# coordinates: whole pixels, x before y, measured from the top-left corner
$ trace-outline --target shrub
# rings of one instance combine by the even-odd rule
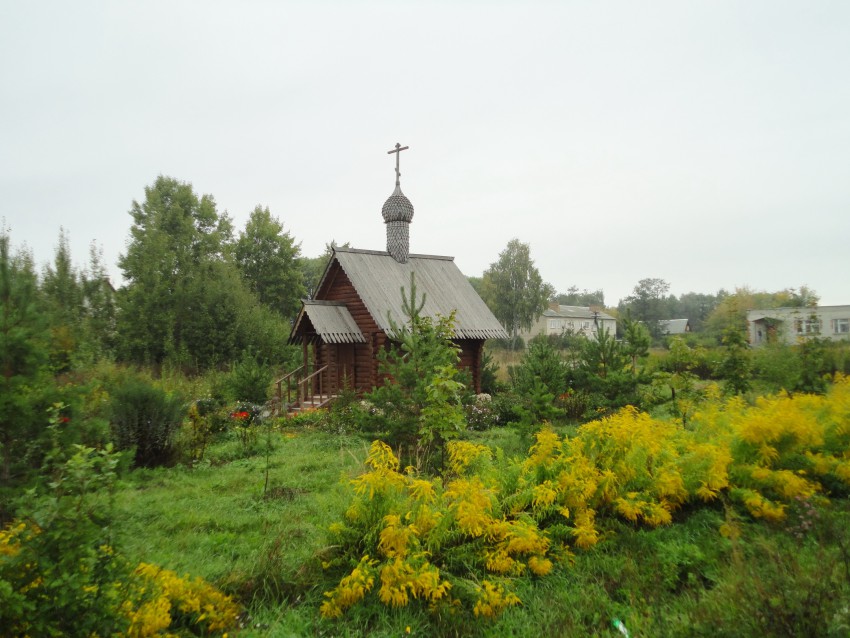
[[[237,435],[240,441],[245,449],[250,449],[256,444],[258,437],[258,428],[265,415],[264,414],[263,406],[247,402],[239,402],[229,414],[232,429]]]
[[[131,377],[113,391],[111,399],[111,422],[114,442],[118,450],[134,449],[134,465],[144,467],[152,467],[172,463],[175,454],[174,438],[184,416],[186,409],[180,397],[170,395],[150,382],[138,377]]]
[[[261,361],[250,351],[246,351],[238,362],[233,364],[225,383],[229,397],[232,400],[257,404],[264,404],[269,399],[269,388],[273,378],[272,369],[265,363]]]
[[[468,428],[474,430],[486,430],[499,424],[499,416],[493,405],[492,397],[488,394],[480,394],[475,397],[474,401],[465,406],[467,425]]]
[[[510,366],[508,371],[513,389],[521,395],[532,391],[538,383],[542,383],[547,391],[554,396],[560,395],[566,388],[566,367],[560,355],[550,344],[546,338],[536,338],[529,341],[529,346],[519,366]]]
[[[193,634],[208,635],[235,628],[239,608],[231,599],[200,579],[191,580],[144,563],[134,570],[124,559],[112,542],[113,502],[118,456],[109,448],[99,451],[78,444],[67,448],[53,447],[43,471],[50,478],[41,494],[34,489],[21,516],[0,532],[0,633],[5,636],[155,636],[171,630],[189,629]],[[60,420],[56,410],[47,429],[55,431]]]
[[[579,427],[573,437],[563,439],[548,426],[539,430],[526,459],[508,459],[472,442],[454,441],[446,445],[447,462],[441,478],[427,478],[410,469],[401,472],[399,460],[385,443],[373,442],[365,473],[352,481],[355,493],[342,521],[334,525],[326,565],[338,578],[336,587],[327,592],[322,614],[337,618],[352,606],[372,600],[393,607],[408,606],[416,597],[436,613],[458,608],[474,615],[494,615],[518,601],[517,577],[547,575],[555,563],[569,558],[574,549],[590,549],[611,533],[610,519],[616,517],[631,525],[652,528],[671,524],[676,514],[703,503],[726,503],[731,514],[717,532],[731,540],[740,535],[734,504],[752,518],[782,524],[788,510],[811,498],[825,503],[826,485],[850,487],[850,462],[844,456],[850,440],[847,424],[850,382],[840,377],[826,396],[765,397],[750,407],[739,396],[722,401],[716,388],[693,416],[689,430],[676,421],[656,419],[631,407]],[[675,590],[708,571],[708,560],[701,549],[688,541],[672,545],[658,568],[666,590]],[[789,522],[794,530],[814,519],[807,508]],[[850,566],[847,539],[834,533],[844,562]]]
[[[123,562],[117,559],[111,547],[111,510],[109,500],[93,500],[92,495],[101,490],[112,492],[118,458],[108,449],[101,452],[75,444],[67,459],[62,459],[63,452],[57,448],[52,451],[46,471],[51,475],[50,490],[44,499],[30,503],[29,511],[0,534],[0,624],[9,635],[113,635],[127,626],[119,612],[121,597],[112,584],[126,576]]]

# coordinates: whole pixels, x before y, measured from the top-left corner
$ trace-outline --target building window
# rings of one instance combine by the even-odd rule
[[[841,318],[832,320],[833,326],[833,330],[835,334],[850,334],[850,319],[846,318]]]
[[[585,331],[590,329],[590,322],[588,321],[586,321],[582,323],[582,329],[585,330]]]
[[[800,319],[795,320],[795,327],[798,335],[809,335],[820,334],[821,330],[821,320],[816,317],[810,317],[804,320]]]
[[[557,323],[559,323],[554,319],[550,319],[549,322],[549,327],[550,331],[556,331],[558,327]]]

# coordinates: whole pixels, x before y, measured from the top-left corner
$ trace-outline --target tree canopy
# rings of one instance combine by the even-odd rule
[[[152,186],[145,189],[145,200],[141,203],[134,201],[130,213],[134,217],[127,252],[120,257],[119,264],[128,283],[119,296],[118,330],[120,334],[121,354],[126,360],[155,364],[170,360],[184,367],[201,369],[236,359],[242,350],[252,347],[263,356],[272,359],[283,344],[289,325],[261,303],[241,275],[233,259],[232,222],[228,216],[217,212],[214,199],[208,195],[198,197],[190,185],[161,175]],[[242,236],[267,235],[276,228],[262,209],[252,220],[257,223]],[[259,267],[256,271],[257,283],[263,271]]]
[[[269,209],[258,205],[252,212],[244,230],[236,242],[234,251],[236,262],[249,287],[257,296],[260,302],[277,311],[286,318],[293,317],[299,307],[299,300],[306,295],[302,272],[299,266],[300,248],[289,233],[284,231],[282,223],[270,213]]]
[[[531,257],[529,245],[513,238],[500,254],[498,259],[484,272],[481,284],[481,297],[514,340],[521,329],[528,329],[547,307],[548,300],[554,293],[553,286],[544,282]]]

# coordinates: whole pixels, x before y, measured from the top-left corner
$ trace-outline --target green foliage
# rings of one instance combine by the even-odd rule
[[[9,635],[55,636],[62,635],[112,635],[125,631],[129,623],[120,611],[124,593],[114,585],[130,579],[130,571],[112,548],[112,497],[115,481],[116,456],[108,449],[100,451],[77,445],[70,449],[66,459],[62,449],[54,448],[49,468],[50,474],[45,497],[38,500],[30,492],[30,504],[25,515],[4,532],[0,532],[0,624]],[[58,427],[58,416],[54,415],[52,428]],[[96,498],[99,492],[108,495],[108,499]]]
[[[725,382],[726,391],[733,394],[742,394],[750,389],[750,384],[752,364],[747,342],[743,332],[734,326],[730,326],[724,334],[723,339],[725,350],[718,370]]]
[[[373,427],[386,432],[390,441],[408,448],[418,458],[426,462],[448,439],[453,438],[465,423],[461,400],[464,388],[457,378],[458,348],[451,340],[453,333],[453,316],[432,318],[419,315],[426,298],[418,299],[412,273],[409,297],[402,287],[403,310],[406,316],[406,324],[397,326],[391,317],[393,345],[379,354],[380,369],[385,378],[385,384],[365,396],[377,409],[373,414]]]
[[[155,636],[167,631],[189,631],[193,635],[213,635],[235,627],[239,608],[231,599],[200,579],[180,578],[173,572],[144,562],[134,569],[116,549],[114,543],[114,498],[117,457],[108,446],[103,452],[75,444],[70,448],[53,447],[44,470],[49,478],[41,493],[31,490],[22,517],[0,532],[0,623],[4,635],[61,636]],[[55,430],[59,426],[58,412],[54,412],[50,429]]]
[[[72,264],[67,234],[60,228],[59,242],[55,252],[53,268],[49,265],[45,268],[41,288],[51,326],[51,365],[56,373],[68,372],[72,367],[72,360],[78,347],[84,338],[82,333],[83,293],[79,276]]]
[[[544,336],[532,340],[519,365],[509,367],[508,371],[511,382],[512,394],[515,400],[510,407],[510,413],[504,422],[516,426],[525,436],[530,435],[534,428],[542,422],[556,419],[560,414],[555,405],[555,399],[567,390],[567,368],[558,351],[554,349]]]
[[[507,424],[516,427],[524,437],[528,438],[539,425],[545,422],[554,420],[559,417],[560,413],[555,404],[556,397],[540,379],[534,379],[529,387],[521,394],[517,394],[521,399],[514,404],[512,412],[515,418],[511,419]]]
[[[509,366],[508,372],[513,390],[520,395],[530,392],[538,383],[542,383],[548,393],[554,396],[558,396],[566,390],[567,369],[565,363],[558,352],[553,348],[545,337],[538,337],[529,341],[529,347],[525,352],[520,364],[516,366]]]
[[[669,311],[671,318],[687,318],[689,322],[692,332],[701,332],[707,319],[719,302],[723,295],[709,294],[690,292],[681,295],[676,299]]]
[[[530,256],[530,245],[521,243],[518,239],[512,239],[496,261],[484,272],[481,284],[481,296],[496,317],[500,321],[512,338],[516,338],[518,332],[522,329],[530,329],[532,324],[546,308],[549,299],[555,291],[550,284],[544,283]]]
[[[49,342],[46,338],[46,322],[39,300],[36,277],[28,254],[11,254],[9,236],[4,231],[0,233],[0,452],[2,459],[0,470],[0,483],[9,486],[23,480],[33,467],[26,461],[32,443],[41,436],[44,410],[51,402],[47,396],[53,384],[49,367]]]
[[[236,359],[243,350],[252,347],[261,356],[270,359],[280,357],[283,347],[282,335],[290,328],[279,312],[263,306],[248,288],[231,256],[232,230],[229,218],[218,213],[212,196],[197,197],[190,185],[160,176],[152,187],[146,189],[146,200],[141,204],[134,202],[131,211],[134,222],[128,247],[119,264],[128,283],[119,296],[118,327],[121,357],[128,361],[158,365],[165,363],[187,370],[202,370]]]
[[[253,453],[259,441],[260,434],[260,430],[259,426],[265,421],[263,406],[246,402],[239,402],[229,414],[231,425],[231,429],[236,435],[242,446],[245,453]]]
[[[633,290],[633,294],[625,298],[620,304],[621,312],[628,311],[635,320],[642,322],[647,326],[653,337],[659,337],[659,321],[669,317],[667,306],[667,294],[671,285],[661,278],[646,278],[640,280]]]
[[[482,393],[469,402],[465,404],[466,420],[466,425],[468,429],[482,431],[493,427],[499,424],[499,415],[494,404],[493,399],[490,394]]]
[[[663,403],[669,402],[673,414],[686,424],[689,414],[695,409],[699,399],[699,393],[696,388],[697,377],[692,371],[698,364],[699,359],[698,353],[688,346],[684,338],[677,336],[668,341],[669,353],[660,365],[661,370],[653,374],[652,384],[653,390],[659,392],[652,402]]]
[[[566,388],[555,395],[569,419],[593,418],[606,411],[629,405],[639,404],[638,388],[640,383],[646,382],[645,374],[629,369],[631,361],[623,345],[614,338],[607,329],[599,327],[595,339],[581,338],[574,361],[569,365],[561,366],[566,378]]]
[[[827,343],[825,339],[814,337],[805,338],[799,345],[798,349],[800,360],[800,377],[798,389],[804,392],[823,393],[827,387],[826,378],[825,380]]]
[[[609,330],[600,326],[597,331],[595,339],[586,339],[582,346],[579,362],[580,368],[603,379],[613,373],[615,374],[623,371],[629,363],[629,356],[620,343],[616,341],[615,336],[610,334]]]
[[[784,307],[797,307],[802,308],[816,306],[818,301],[818,294],[804,285],[798,290],[790,288],[772,293],[761,291],[755,291],[747,287],[738,288],[731,294],[725,293],[720,296],[717,304],[706,320],[705,326],[706,330],[715,336],[719,343],[731,326],[741,331],[746,329],[746,314],[748,310]]]
[[[269,399],[269,390],[273,376],[273,371],[267,363],[261,360],[251,350],[246,350],[238,362],[232,364],[231,369],[226,382],[229,399],[233,401],[245,401],[257,404],[264,404]]]
[[[759,636],[846,636],[850,630],[850,614],[845,603],[850,591],[847,521],[844,515],[843,527],[840,531],[831,523],[813,525],[810,531],[814,532],[801,543],[780,535],[768,538],[760,537],[736,544],[733,560],[716,587],[705,592],[690,612],[689,635],[718,637]],[[835,514],[823,509],[823,514],[833,520],[837,518]]]
[[[499,389],[499,384],[497,376],[499,367],[492,354],[486,346],[482,351],[481,360],[481,372],[480,376],[481,392],[490,395],[495,394]]]
[[[80,362],[90,363],[113,356],[116,348],[116,309],[115,292],[109,280],[106,266],[103,262],[103,250],[93,242],[90,247],[88,269],[81,274],[81,283],[83,298],[83,318],[86,340],[77,355]]]
[[[777,342],[765,344],[753,352],[753,369],[754,375],[768,383],[771,391],[777,391],[783,389],[789,391],[793,391],[800,387],[802,379],[802,362],[795,347],[782,343]]]
[[[174,437],[185,415],[186,409],[181,398],[167,392],[141,377],[131,376],[124,383],[113,390],[110,403],[110,418],[115,446],[119,450],[134,450],[134,464],[139,467],[151,467],[170,464],[175,457]]]
[[[604,297],[604,293],[602,289],[598,289],[594,291],[589,291],[586,289],[579,291],[578,287],[574,285],[568,288],[566,292],[555,294],[552,300],[558,304],[565,305],[586,307],[593,306],[605,307]]]
[[[632,360],[632,371],[636,373],[637,365],[637,359],[647,356],[649,348],[651,344],[651,336],[645,324],[641,322],[633,320],[631,316],[631,312],[627,310],[626,315],[620,320],[620,327],[623,337],[623,352]]]
[[[299,300],[306,295],[302,274],[298,264],[300,248],[288,232],[284,232],[282,223],[271,215],[269,209],[258,205],[251,214],[244,231],[240,235],[234,246],[234,253],[237,264],[250,289],[256,294],[260,302],[287,318],[293,317],[299,308]]]

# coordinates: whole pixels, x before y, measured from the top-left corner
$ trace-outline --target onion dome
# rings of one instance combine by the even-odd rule
[[[384,204],[382,208],[382,215],[385,223],[398,221],[410,223],[412,220],[414,212],[413,206],[407,197],[403,194],[397,181],[394,192],[389,197]]]
[[[396,176],[395,189],[382,207],[382,215],[387,229],[387,251],[398,263],[407,263],[409,254],[409,226],[412,220],[414,210],[410,201],[402,192],[400,188],[400,174],[399,163],[400,151],[408,149],[397,143],[394,150],[387,152],[396,154]]]

